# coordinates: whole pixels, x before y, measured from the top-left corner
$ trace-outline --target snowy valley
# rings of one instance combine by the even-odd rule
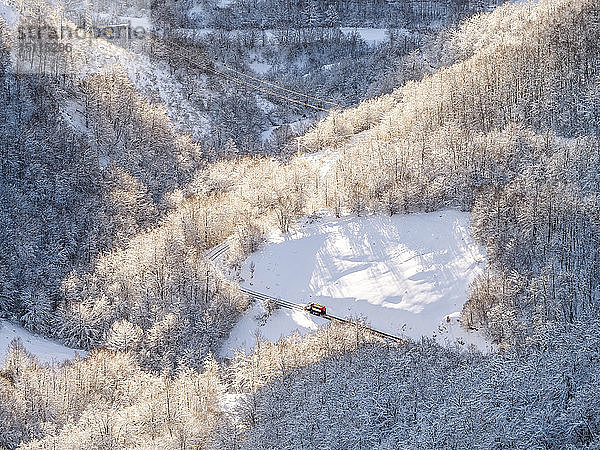
[[[122,3],[105,0],[0,0],[0,449],[351,449],[600,448],[600,332],[600,17],[597,0],[292,0],[138,0]]]

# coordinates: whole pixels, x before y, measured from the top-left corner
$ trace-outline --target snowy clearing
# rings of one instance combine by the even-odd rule
[[[264,62],[257,61],[255,61],[249,64],[249,65],[252,70],[258,74],[264,75],[265,74],[273,67],[269,64]]]
[[[485,253],[472,239],[469,229],[469,214],[451,210],[432,213],[387,217],[380,216],[336,218],[328,217],[286,234],[274,233],[262,250],[249,257],[241,269],[242,286],[300,304],[314,302],[326,305],[328,313],[340,317],[364,318],[373,328],[392,334],[417,339],[423,336],[435,337],[441,344],[473,345],[486,352],[493,348],[478,333],[465,331],[460,326],[460,312],[467,298],[468,285],[485,267]],[[278,309],[268,319],[261,304],[255,304],[233,329],[222,350],[222,356],[231,356],[236,349],[249,351],[254,347],[257,336],[274,341],[295,331],[307,333],[328,322],[324,319],[302,312]]]
[[[38,360],[43,363],[60,363],[65,361],[74,359],[77,355],[85,356],[87,352],[70,348],[52,340],[32,333],[17,325],[0,319],[0,364],[3,364],[11,342],[16,338],[20,338],[22,344],[28,352],[37,357]]]
[[[357,33],[360,37],[366,44],[373,45],[389,42],[390,37],[387,29],[379,28],[361,28],[343,27],[340,29],[344,35],[349,35],[353,33]]]

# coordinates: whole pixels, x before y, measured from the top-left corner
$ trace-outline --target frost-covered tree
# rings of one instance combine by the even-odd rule
[[[121,320],[114,322],[109,332],[106,345],[109,349],[117,351],[134,351],[138,349],[142,339],[143,330],[138,326],[131,323],[125,319],[121,319]]]

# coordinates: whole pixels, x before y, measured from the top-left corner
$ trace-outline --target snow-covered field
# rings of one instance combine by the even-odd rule
[[[241,269],[242,285],[251,289],[301,304],[315,302],[325,305],[330,314],[341,317],[363,318],[375,329],[416,339],[425,336],[433,336],[442,344],[460,344],[467,348],[471,343],[484,351],[493,348],[479,334],[461,329],[459,321],[460,312],[466,299],[469,283],[485,267],[485,253],[472,239],[469,229],[469,214],[451,210],[432,213],[387,217],[380,216],[336,218],[327,217],[287,234],[274,233],[261,251],[251,255]],[[295,331],[305,333],[325,324],[326,320],[302,312],[279,309],[266,319],[262,305],[256,303],[243,317],[233,330],[222,350],[223,355],[231,355],[235,349],[252,350],[257,337],[274,341]]]
[[[40,362],[45,363],[50,363],[54,362],[58,363],[74,359],[78,355],[85,356],[86,352],[82,350],[77,350],[69,348],[49,339],[31,333],[19,326],[6,321],[0,320],[0,365],[3,364],[9,347],[11,343],[14,339],[19,338],[26,350],[37,357]]]

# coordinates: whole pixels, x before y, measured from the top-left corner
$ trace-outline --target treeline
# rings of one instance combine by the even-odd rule
[[[330,449],[466,448],[594,448],[600,444],[600,413],[594,400],[600,387],[596,374],[598,370],[598,331],[600,324],[596,319],[552,331],[537,339],[525,353],[492,354],[487,356],[476,353],[455,351],[424,341],[398,348],[367,345],[339,357],[327,358],[306,368],[277,379],[260,391],[246,419],[251,426],[241,448],[254,449],[279,449],[318,448],[324,444]]]
[[[225,6],[216,6],[212,0],[205,1],[199,3],[210,18],[198,18],[204,26],[212,26],[229,30],[248,28],[269,28],[284,29],[297,28],[356,27],[411,28],[418,24],[430,23],[434,21],[444,22],[456,20],[502,3],[502,0],[492,0],[488,2],[465,0],[419,0],[399,1],[377,0],[346,0],[342,1],[320,0],[288,0],[281,2],[270,0],[236,0]]]
[[[221,402],[226,387],[221,378],[221,371],[213,357],[206,357],[202,371],[183,369],[175,376],[150,375],[142,370],[130,354],[105,350],[95,351],[84,359],[58,367],[42,367],[16,342],[6,358],[0,377],[0,416],[3,425],[0,431],[0,445],[5,449],[25,448],[32,449],[131,448],[140,445],[150,448],[207,448],[219,439],[219,429],[223,430],[223,439],[227,439],[228,425]]]
[[[582,323],[552,328],[535,337],[526,350],[485,355],[441,347],[429,340],[390,346],[352,326],[333,324],[307,337],[292,336],[277,343],[259,342],[253,355],[238,355],[228,364],[220,364],[207,355],[199,371],[182,366],[169,376],[143,372],[132,352],[93,351],[87,358],[58,366],[42,367],[15,342],[0,372],[0,444],[5,448],[47,449],[110,448],[212,448],[227,449],[298,448],[298,442],[311,449],[327,441],[327,448],[449,448],[513,446],[556,448],[595,448],[600,435],[599,412],[594,399],[598,390],[598,320],[590,318]]]
[[[20,448],[34,449],[127,448],[137,447],[171,449],[212,448],[238,448],[247,433],[246,414],[258,417],[259,389],[280,376],[288,376],[295,370],[326,358],[352,352],[366,343],[378,341],[358,328],[334,325],[305,338],[291,336],[276,344],[263,341],[253,355],[237,355],[229,365],[219,364],[211,354],[201,360],[197,370],[181,365],[172,373],[150,373],[142,369],[133,351],[94,350],[84,359],[57,366],[42,366],[26,352],[18,341],[14,342],[0,371],[0,446],[7,449]]]
[[[525,344],[524,338],[533,330],[551,322],[573,322],[583,319],[596,311],[600,294],[600,259],[598,253],[600,246],[599,198],[600,186],[600,142],[595,138],[581,138],[559,143],[548,137],[538,137],[535,145],[522,141],[520,150],[531,162],[512,178],[487,185],[478,196],[473,207],[473,228],[476,238],[486,246],[491,262],[489,272],[474,282],[471,295],[463,311],[467,325],[485,324],[498,341]]]

